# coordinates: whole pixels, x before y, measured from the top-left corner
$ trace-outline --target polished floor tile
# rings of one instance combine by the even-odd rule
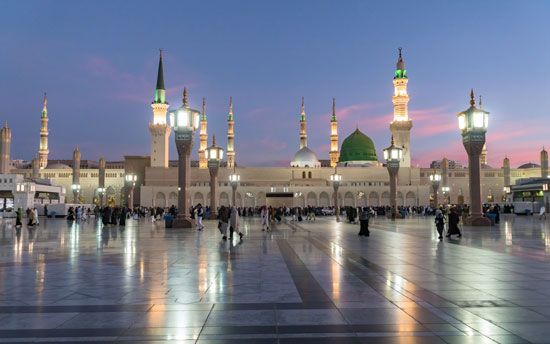
[[[342,222],[336,223],[333,218],[319,218],[314,222],[284,222],[274,225],[272,232],[261,232],[258,218],[243,218],[244,241],[222,241],[212,221],[204,231],[165,229],[161,223],[153,224],[147,220],[129,221],[126,227],[104,227],[93,222],[69,223],[63,220],[44,219],[39,229],[16,231],[9,219],[0,223],[0,342],[80,342],[287,343],[549,343],[550,334],[550,222],[532,218],[503,216],[502,224],[491,229],[465,228],[463,238],[438,241],[432,218],[414,217],[392,222],[378,217],[371,222],[371,237],[357,237],[358,226]]]

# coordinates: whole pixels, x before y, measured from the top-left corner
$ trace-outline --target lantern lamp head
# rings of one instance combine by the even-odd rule
[[[403,149],[399,147],[395,146],[393,137],[392,135],[391,144],[391,145],[383,150],[384,158],[387,162],[397,162],[401,160],[402,159],[402,155]]]
[[[461,112],[457,115],[459,128],[463,133],[476,132],[480,132],[484,133],[487,131],[488,125],[489,112],[483,110],[475,106],[475,100],[473,90],[471,90],[470,97],[470,106],[466,111]]]

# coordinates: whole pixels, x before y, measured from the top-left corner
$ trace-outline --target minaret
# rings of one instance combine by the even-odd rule
[[[399,48],[399,52],[398,61],[396,67],[395,75],[393,80],[394,90],[392,101],[394,108],[394,113],[393,120],[390,125],[390,128],[395,141],[395,145],[403,149],[402,158],[400,165],[402,167],[411,167],[410,142],[410,131],[412,127],[412,122],[409,118],[408,113],[408,107],[409,97],[407,91],[407,86],[408,82],[407,73],[402,55],[402,48]]]
[[[43,107],[41,117],[40,142],[38,155],[39,157],[39,169],[43,169],[47,166],[48,162],[48,156],[49,152],[48,145],[48,133],[49,135],[48,126],[48,119],[47,100],[46,93],[44,93],[43,103]]]
[[[482,151],[480,155],[480,163],[482,167],[485,165],[487,165],[487,143],[485,143],[482,149]],[[482,98],[480,94],[479,97],[479,109],[482,109]]]
[[[77,147],[73,152],[72,181],[72,185],[80,185],[80,174],[81,154],[79,148]],[[73,202],[75,203],[79,203],[78,194],[79,196],[80,190],[76,189],[73,189]]]
[[[441,162],[441,186],[443,187],[447,187],[448,185],[448,176],[449,162],[448,158],[444,157]]]
[[[543,147],[541,152],[540,153],[540,157],[541,173],[541,177],[544,178],[548,178],[548,154],[544,147]]]
[[[154,95],[154,99],[151,105],[153,112],[153,121],[149,125],[151,137],[151,149],[150,158],[152,167],[168,167],[169,153],[169,144],[170,128],[167,124],[166,119],[167,112],[169,105],[165,97],[165,90],[163,73],[162,50],[160,50],[156,87]]]
[[[511,184],[510,162],[509,158],[506,156],[503,161],[503,171],[504,183],[504,187],[509,187]]]
[[[203,98],[202,111],[200,122],[200,143],[198,152],[199,158],[199,168],[203,169],[207,169],[207,161],[206,152],[208,135],[207,134],[207,128],[206,105],[206,100],[207,99]]]
[[[304,101],[304,97],[302,97],[301,109],[300,114],[300,149],[307,147],[307,131],[305,107]]]
[[[339,160],[339,153],[338,130],[338,122],[336,116],[336,111],[335,98],[333,98],[332,110],[331,123],[330,146],[330,150],[329,154],[330,160],[330,167],[336,167]]]
[[[228,116],[228,120],[227,143],[227,168],[232,169],[234,168],[235,164],[234,138],[234,121],[233,110],[232,97],[230,97],[229,111]]]
[[[0,173],[3,174],[9,173],[10,169],[10,164],[11,160],[10,155],[11,149],[11,145],[12,137],[11,130],[8,126],[6,121],[0,131]]]

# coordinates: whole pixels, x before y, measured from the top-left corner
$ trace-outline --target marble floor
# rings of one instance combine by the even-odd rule
[[[0,222],[0,343],[41,342],[224,343],[518,343],[550,343],[550,222],[530,217],[503,217],[501,225],[490,228],[464,228],[463,238],[438,240],[431,218],[419,217],[392,222],[384,219],[373,219],[370,237],[357,237],[358,225],[336,223],[334,218],[319,218],[314,222],[285,222],[275,225],[271,232],[261,232],[258,219],[243,219],[244,241],[223,242],[214,222],[206,222],[207,228],[202,232],[171,229],[145,221],[130,221],[125,228],[103,227],[92,222],[76,224],[60,220],[43,219],[39,229],[16,231],[9,219]]]

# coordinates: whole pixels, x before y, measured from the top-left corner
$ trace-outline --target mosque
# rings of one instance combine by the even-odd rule
[[[161,52],[159,60],[156,87],[151,105],[153,116],[149,124],[151,156],[126,155],[121,161],[83,160],[77,147],[71,160],[49,160],[47,98],[44,94],[38,153],[32,162],[10,159],[11,129],[5,123],[0,132],[0,198],[6,208],[27,182],[26,195],[30,202],[42,204],[63,202],[66,193],[67,202],[97,204],[103,196],[108,204],[126,204],[130,198],[135,205],[164,207],[177,204],[177,161],[169,161],[169,144],[171,129],[167,122],[168,104],[165,97],[164,70]],[[234,131],[238,115],[233,112],[233,103],[230,97],[227,119],[226,160],[220,169],[217,191],[218,205],[230,204],[231,187],[228,178],[235,170],[242,178],[236,194],[237,206],[258,206],[266,203],[266,193],[282,191],[294,193],[294,206],[331,206],[333,202],[333,189],[329,179],[336,169],[343,179],[337,195],[341,206],[376,206],[389,204],[389,176],[383,162],[378,158],[373,140],[358,128],[347,136],[340,144],[336,106],[334,99],[327,130],[330,134],[330,150],[328,159],[321,159],[308,145],[307,117],[303,98],[299,115],[299,146],[288,167],[251,167],[239,165],[234,143],[239,138]],[[439,203],[469,203],[468,184],[468,169],[444,158],[428,167],[415,167],[411,165],[410,137],[414,118],[409,117],[408,107],[409,97],[407,90],[408,80],[404,59],[400,48],[393,78],[394,91],[392,98],[394,112],[388,134],[393,136],[395,145],[403,149],[398,178],[397,205],[426,205],[433,201],[434,196],[428,175],[436,172],[442,175],[439,191]],[[548,178],[548,156],[544,148],[541,153],[541,164],[527,164],[511,169],[509,158],[504,158],[502,167],[493,168],[486,163],[487,149],[482,155],[481,189],[483,202],[500,202],[506,199],[509,187],[526,178]],[[190,204],[210,204],[210,179],[205,152],[208,144],[208,121],[204,99],[199,129],[198,161],[191,162]],[[133,199],[129,196],[129,185],[125,180],[128,175],[136,175]],[[59,188],[57,192],[51,190],[55,185]],[[185,89],[184,98],[189,96]]]

